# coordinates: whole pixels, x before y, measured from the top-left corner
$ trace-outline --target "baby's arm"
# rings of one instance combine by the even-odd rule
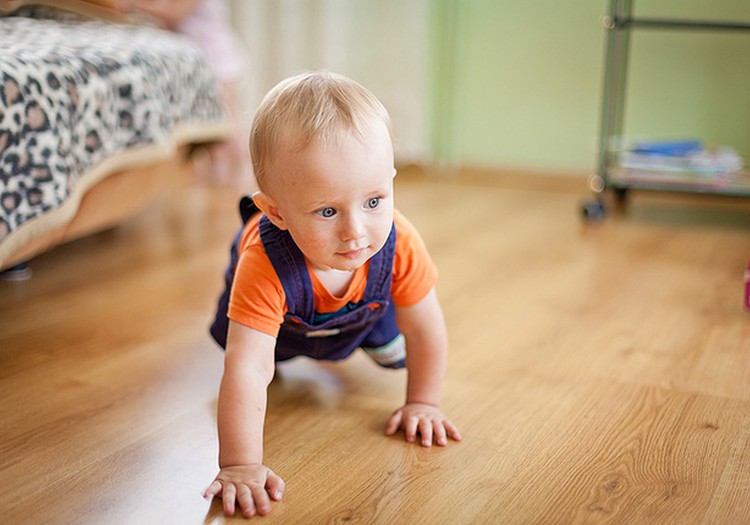
[[[234,514],[236,501],[245,517],[267,514],[271,509],[270,499],[280,500],[283,494],[284,481],[263,464],[263,431],[267,399],[267,388],[274,374],[274,338],[238,323],[230,321],[225,359],[225,369],[221,384],[218,403],[219,457],[220,472],[205,492],[205,497],[218,496],[223,499],[224,513],[229,516]]]
[[[404,428],[407,441],[415,441],[418,432],[421,436],[422,446],[431,446],[434,437],[437,445],[445,446],[449,437],[459,442],[461,436],[457,428],[443,414],[439,408],[443,378],[445,373],[447,357],[448,339],[442,312],[434,287],[422,300],[413,306],[395,309],[398,325],[406,340],[406,364],[408,371],[407,396],[406,404],[393,414],[386,425],[386,435],[393,435],[400,428]]]

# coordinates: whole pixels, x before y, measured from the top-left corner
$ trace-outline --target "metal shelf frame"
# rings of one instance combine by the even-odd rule
[[[656,173],[638,172],[628,175],[628,171],[617,165],[616,153],[610,149],[611,137],[623,137],[623,119],[630,46],[630,32],[635,29],[750,32],[750,22],[721,21],[635,17],[633,13],[634,0],[610,0],[608,15],[602,17],[602,23],[607,30],[597,174],[592,177],[590,182],[592,190],[598,194],[611,187],[620,200],[624,198],[627,189],[705,193],[750,197],[750,169],[718,178],[714,180],[687,175],[682,181],[677,174],[669,173],[660,178]]]

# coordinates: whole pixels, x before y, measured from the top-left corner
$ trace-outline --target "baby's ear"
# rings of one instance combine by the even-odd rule
[[[278,206],[272,197],[262,192],[257,192],[252,197],[255,204],[268,218],[275,226],[282,230],[286,230],[287,228],[284,220],[279,211]]]

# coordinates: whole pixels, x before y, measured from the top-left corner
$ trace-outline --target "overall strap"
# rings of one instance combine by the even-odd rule
[[[265,215],[260,218],[259,228],[260,236],[266,253],[274,268],[285,292],[288,312],[298,316],[308,322],[313,321],[314,307],[314,301],[312,285],[304,256],[292,239],[288,231],[278,229]]]
[[[377,254],[370,259],[370,264],[365,292],[363,300],[366,302],[375,301],[382,301],[389,300],[391,291],[392,276],[397,236],[396,229],[394,224],[391,229],[389,236],[385,244]]]
[[[255,204],[251,196],[245,195],[240,199],[239,210],[240,214],[243,224],[246,224],[254,215],[260,211],[258,207]]]

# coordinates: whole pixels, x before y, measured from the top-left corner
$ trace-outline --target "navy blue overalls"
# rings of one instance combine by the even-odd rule
[[[405,366],[404,342],[396,323],[394,306],[390,296],[393,262],[397,233],[393,227],[384,247],[371,259],[364,296],[358,304],[350,304],[334,314],[319,314],[314,311],[314,299],[312,285],[304,257],[287,231],[278,229],[264,215],[259,222],[260,237],[266,253],[280,280],[286,296],[287,312],[277,338],[274,360],[283,361],[298,356],[305,356],[322,360],[339,360],[347,357],[360,346],[381,366],[399,368]],[[239,257],[239,244],[242,234],[242,227],[232,243],[230,263],[225,273],[225,288],[219,300],[215,319],[209,331],[222,348],[226,347],[228,324],[227,314],[230,294]],[[259,211],[249,196],[240,201],[240,211],[244,224]]]

